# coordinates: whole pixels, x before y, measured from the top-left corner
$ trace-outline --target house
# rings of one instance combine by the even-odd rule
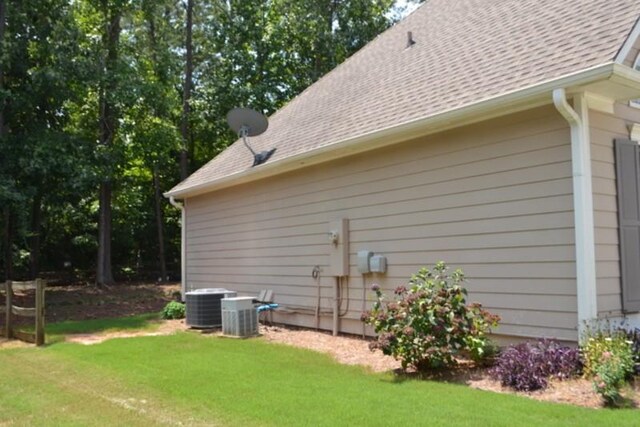
[[[276,148],[275,154],[264,164],[252,168],[253,158],[240,140],[165,195],[183,202],[183,282],[187,288],[224,287],[248,294],[271,288],[284,309],[275,314],[277,322],[361,334],[360,312],[371,303],[370,284],[377,283],[389,292],[422,266],[443,260],[467,273],[470,298],[503,317],[498,333],[508,337],[554,337],[575,342],[585,322],[597,318],[615,318],[640,323],[640,230],[639,161],[640,100],[640,1],[630,0],[429,0],[396,26],[389,29],[274,114],[265,133],[250,140],[256,151]],[[358,265],[360,250],[385,256],[386,272],[361,274]]]

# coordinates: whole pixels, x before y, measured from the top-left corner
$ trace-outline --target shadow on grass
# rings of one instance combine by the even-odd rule
[[[468,385],[470,381],[482,379],[484,376],[484,367],[466,364],[461,364],[452,368],[433,369],[422,371],[407,371],[400,369],[396,369],[392,371],[392,376],[382,380],[394,384],[401,384],[407,381],[434,381],[444,383]]]

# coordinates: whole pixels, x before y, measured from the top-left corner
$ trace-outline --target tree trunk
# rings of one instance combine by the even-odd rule
[[[167,273],[165,252],[164,239],[164,223],[162,207],[162,198],[157,167],[154,167],[153,173],[153,177],[155,200],[156,218],[158,237],[158,255],[161,279],[159,280],[164,283],[167,279]]]
[[[7,204],[3,209],[4,223],[3,238],[4,258],[5,280],[10,280],[13,278],[12,275],[12,242],[13,238],[12,237],[11,209]]]
[[[32,279],[36,279],[39,273],[41,236],[42,198],[41,194],[37,192],[32,202],[31,228],[30,247],[30,275]]]
[[[101,85],[99,105],[100,109],[99,128],[99,144],[109,147],[113,145],[118,120],[116,108],[112,101],[114,92],[117,88],[116,78],[118,55],[118,48],[121,29],[120,23],[121,17],[121,11],[117,9],[109,9],[107,1],[103,1],[104,14],[107,22],[106,31],[103,35],[103,44],[106,48],[106,56],[103,68],[103,77]],[[100,185],[99,204],[99,218],[98,255],[96,277],[96,284],[101,285],[108,285],[114,282],[112,271],[111,256],[112,216],[112,159],[106,158],[107,173]]]
[[[4,40],[5,27],[6,15],[6,7],[5,0],[0,0],[0,47],[3,46]],[[4,136],[5,132],[4,125],[4,101],[0,105],[0,139]],[[0,92],[4,91],[3,90],[4,84],[4,72],[3,61],[0,60]]]
[[[181,125],[182,147],[180,153],[180,174],[181,180],[187,179],[189,172],[189,155],[188,148],[190,141],[190,128],[189,124],[190,112],[190,102],[192,85],[193,63],[193,46],[192,41],[193,19],[193,0],[187,0],[185,50],[186,50],[185,65],[185,77],[183,91],[183,104]]]
[[[2,246],[4,250],[4,260],[5,280],[10,280],[12,277],[12,257],[11,210],[8,204],[3,207],[4,225]],[[4,42],[4,38],[6,15],[6,4],[5,0],[0,0],[0,46],[2,46]],[[4,123],[4,113],[5,105],[3,101],[0,105],[0,142],[6,134]],[[0,93],[3,89],[4,83],[4,72],[3,61],[0,60]]]
[[[112,185],[111,181],[105,181],[100,184],[99,207],[99,225],[98,259],[96,281],[97,285],[108,285],[114,282],[112,273],[111,254],[111,242],[112,220],[111,205]]]

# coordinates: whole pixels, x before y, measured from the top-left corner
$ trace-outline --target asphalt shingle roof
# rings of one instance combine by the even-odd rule
[[[613,61],[640,15],[640,0],[429,0],[408,17],[382,34],[287,104],[271,117],[268,131],[250,141],[256,151],[277,147],[270,163],[375,131],[429,116]],[[240,140],[235,143],[172,190],[181,191],[239,173],[251,167],[253,158]],[[407,49],[407,31],[412,31],[415,44]]]

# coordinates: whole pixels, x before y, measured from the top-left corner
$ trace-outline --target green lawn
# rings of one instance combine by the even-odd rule
[[[537,402],[525,398],[473,390],[462,386],[423,381],[398,381],[388,374],[371,374],[363,369],[339,365],[326,356],[309,351],[266,343],[259,339],[239,340],[182,333],[170,336],[117,339],[90,346],[67,343],[56,343],[45,348],[0,349],[0,425],[158,425],[162,424],[207,425],[304,425],[323,426],[353,425],[505,426],[524,425],[637,426],[640,422],[640,413],[636,410],[594,410]]]

